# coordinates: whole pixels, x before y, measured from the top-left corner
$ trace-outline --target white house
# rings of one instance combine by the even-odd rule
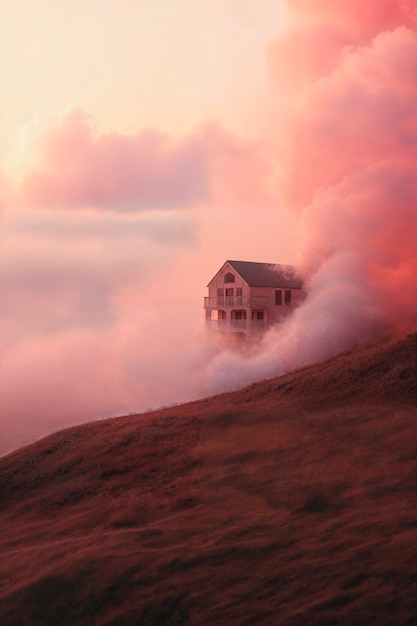
[[[271,326],[280,321],[289,314],[301,303],[304,297],[302,280],[297,274],[294,266],[266,263],[227,260],[208,284],[208,297],[204,297],[204,304],[207,330],[233,343],[255,338]]]

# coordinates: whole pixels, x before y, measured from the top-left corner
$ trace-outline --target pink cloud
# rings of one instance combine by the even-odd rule
[[[80,110],[73,110],[65,116],[59,124],[47,133],[42,142],[42,161],[36,170],[28,174],[23,185],[23,195],[27,203],[42,208],[80,208],[89,207],[133,211],[156,209],[168,210],[196,206],[213,199],[213,193],[225,188],[236,190],[232,182],[238,167],[240,175],[240,185],[245,184],[244,198],[262,193],[262,182],[257,175],[262,160],[259,149],[255,144],[243,141],[214,123],[207,123],[189,134],[176,138],[155,129],[146,129],[130,135],[123,135],[115,132],[104,134],[96,131],[87,116]]]
[[[207,197],[207,185],[206,156],[203,143],[198,135],[190,135],[177,140],[157,130],[145,130],[128,136],[115,133],[99,134],[93,127],[86,115],[80,110],[73,110],[63,118],[59,125],[49,132],[43,142],[43,163],[40,169],[29,174],[24,183],[25,198],[31,203],[44,208],[73,207],[90,207],[125,210],[134,210],[188,206]]]
[[[365,3],[359,0],[287,0],[287,4],[297,15],[300,20],[314,22],[325,22],[340,25],[351,32],[351,38],[370,38],[383,31],[393,30],[399,26],[415,26],[417,21],[417,13],[414,0],[369,0]]]
[[[279,38],[268,45],[267,54],[269,74],[278,91],[291,91],[298,92],[303,88],[309,88],[313,82],[338,70],[343,57],[355,50],[371,45],[374,38],[383,33],[391,32],[399,28],[414,30],[417,23],[417,11],[413,0],[371,0],[365,3],[355,0],[348,2],[344,0],[286,0],[292,15],[291,26]]]
[[[258,354],[247,361],[232,353],[219,354],[212,363],[209,379],[216,389],[224,383],[223,388],[279,374],[338,352],[385,329],[417,320],[417,292],[414,285],[417,272],[417,90],[417,57],[416,10],[414,2],[376,2],[294,0],[288,4],[299,12],[291,27],[269,50],[270,71],[276,91],[265,139],[273,142],[277,163],[276,190],[284,204],[300,214],[299,263],[306,279],[307,299],[284,324],[274,327],[266,336]]]
[[[379,308],[379,322],[386,324],[405,319],[417,312],[417,298],[410,286],[411,276],[417,272],[417,258],[414,241],[417,234],[417,120],[415,112],[417,108],[417,32],[396,24],[403,14],[410,18],[409,6],[404,4],[404,12],[389,9],[378,25],[384,29],[393,24],[394,28],[376,34],[373,39],[362,46],[346,47],[336,54],[334,70],[320,78],[310,77],[308,87],[287,96],[290,104],[284,110],[279,125],[284,140],[277,139],[277,153],[282,164],[278,186],[288,205],[302,212],[302,235],[300,241],[300,261],[310,276],[320,271],[321,265],[340,254],[352,254],[358,257],[361,270],[356,281]],[[357,4],[342,3],[353,20],[360,18]],[[334,9],[324,2],[318,3],[330,22],[334,17]]]
[[[307,89],[296,94],[278,114],[279,118],[275,124],[276,140],[276,153],[281,165],[278,185],[285,202],[295,208],[310,202],[316,189],[336,183],[345,175],[382,159],[412,159],[417,137],[417,128],[415,116],[416,97],[414,86],[417,79],[417,36],[415,32],[400,28],[395,31],[379,34],[369,46],[344,52],[335,70],[331,74],[311,83]]]

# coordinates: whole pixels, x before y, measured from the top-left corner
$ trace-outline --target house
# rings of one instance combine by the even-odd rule
[[[272,325],[281,321],[302,302],[304,295],[302,281],[293,266],[265,263],[227,260],[208,284],[208,297],[204,298],[206,325],[208,331],[233,343],[256,338]]]

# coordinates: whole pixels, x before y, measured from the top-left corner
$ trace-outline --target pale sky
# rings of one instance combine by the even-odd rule
[[[71,107],[79,107],[88,112],[101,131],[131,132],[144,127],[154,127],[171,132],[182,132],[208,119],[216,119],[231,129],[247,133],[256,129],[257,122],[254,110],[263,90],[267,88],[265,54],[265,44],[281,30],[283,21],[283,9],[277,0],[180,0],[2,0],[0,7],[0,110],[1,153],[3,166],[16,167],[25,156],[23,142],[41,126]]]

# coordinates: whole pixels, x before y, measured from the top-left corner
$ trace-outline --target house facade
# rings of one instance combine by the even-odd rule
[[[304,295],[302,281],[292,266],[275,264],[227,260],[208,284],[208,296],[204,298],[204,306],[207,331],[222,339],[235,343],[256,338],[272,325],[281,321],[287,316],[302,302]]]

